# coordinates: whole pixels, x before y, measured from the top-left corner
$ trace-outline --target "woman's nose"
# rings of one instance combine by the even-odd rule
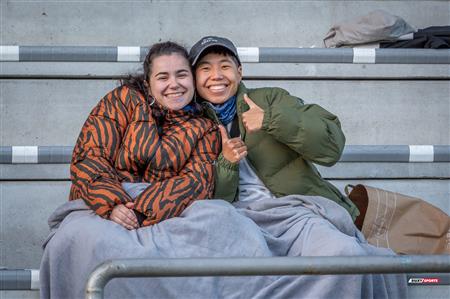
[[[169,88],[173,89],[177,89],[179,87],[179,83],[177,79],[178,78],[172,78],[170,79],[169,80]]]

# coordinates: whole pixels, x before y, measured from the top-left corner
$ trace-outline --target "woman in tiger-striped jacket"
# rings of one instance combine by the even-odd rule
[[[70,200],[81,199],[99,216],[116,222],[129,229],[151,225],[172,217],[178,216],[193,200],[211,198],[214,188],[213,165],[220,147],[218,131],[213,122],[201,116],[200,108],[192,100],[194,93],[193,76],[189,66],[185,49],[171,42],[165,42],[152,47],[144,62],[144,72],[147,76],[130,76],[123,84],[106,95],[91,112],[82,129],[75,146],[70,170],[72,185],[70,193]],[[134,198],[123,187],[127,183],[147,183],[145,190]]]

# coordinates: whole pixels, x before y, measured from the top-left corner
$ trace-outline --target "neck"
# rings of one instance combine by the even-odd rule
[[[223,103],[221,104],[217,104],[209,103],[209,104],[215,112],[222,124],[225,125],[229,124],[233,119],[236,113],[236,96],[233,96]]]

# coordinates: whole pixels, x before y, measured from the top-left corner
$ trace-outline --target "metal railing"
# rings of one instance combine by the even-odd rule
[[[37,290],[40,288],[39,283],[39,269],[0,269],[0,290]]]
[[[323,63],[388,64],[450,64],[450,49],[421,49],[357,48],[305,48],[283,47],[237,47],[241,61],[245,63]],[[22,46],[0,45],[0,61],[29,61],[88,62],[138,62],[144,60],[149,48],[132,46],[119,47],[115,46]]]
[[[450,145],[347,145],[344,149],[340,162],[450,162]],[[73,146],[0,146],[0,164],[65,164],[70,163],[73,149]]]
[[[406,255],[404,256],[350,256],[328,257],[272,257],[250,258],[187,258],[165,259],[120,259],[108,261],[98,266],[90,275],[86,287],[86,299],[101,299],[106,285],[112,278],[129,277],[181,277],[204,276],[241,276],[264,275],[314,275],[347,274],[392,273],[450,273],[450,255]]]

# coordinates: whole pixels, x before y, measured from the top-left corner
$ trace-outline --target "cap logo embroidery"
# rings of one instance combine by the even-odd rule
[[[203,44],[214,42],[218,42],[216,39],[212,38],[206,38],[208,39],[204,39],[201,43],[201,45],[205,45]]]

